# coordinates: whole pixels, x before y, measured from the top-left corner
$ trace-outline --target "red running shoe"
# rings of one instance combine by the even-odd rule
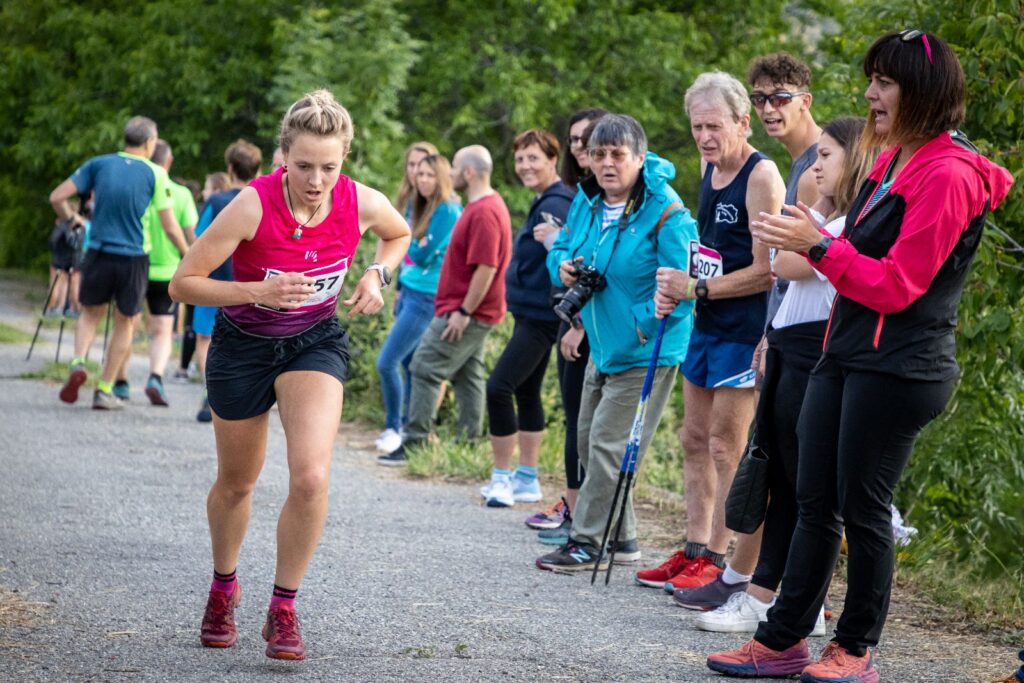
[[[723,569],[714,564],[708,557],[702,555],[694,560],[680,573],[667,581],[664,585],[665,592],[672,593],[678,589],[690,589],[704,586],[716,580],[722,574]]]
[[[679,550],[657,567],[639,571],[635,573],[635,579],[637,583],[648,587],[663,588],[668,581],[685,570],[693,561],[685,556],[684,550]]]
[[[293,609],[282,607],[268,610],[267,619],[262,631],[263,638],[267,641],[266,655],[271,658],[286,660],[302,660],[305,656],[305,649],[300,633],[298,617]]]
[[[237,632],[234,617],[234,610],[240,602],[242,592],[240,585],[236,581],[236,588],[232,594],[220,591],[210,591],[206,608],[201,627],[201,644],[206,647],[225,648],[233,646],[237,640]]]
[[[86,382],[88,375],[85,365],[77,364],[70,368],[68,377],[59,394],[60,401],[73,404],[77,401],[80,387]]]
[[[831,640],[824,649],[818,662],[812,664],[805,669],[800,679],[802,683],[879,683],[880,679],[878,672],[873,666],[871,654],[868,650],[864,656],[858,657],[853,655],[838,643]]]
[[[736,650],[711,654],[707,659],[707,666],[713,670],[731,677],[753,678],[760,677],[786,678],[800,674],[813,662],[804,639],[782,652],[773,650],[752,639]]]

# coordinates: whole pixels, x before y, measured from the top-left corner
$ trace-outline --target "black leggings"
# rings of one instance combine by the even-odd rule
[[[558,331],[558,322],[534,320],[517,316],[512,336],[498,360],[486,384],[486,396],[490,434],[498,437],[512,435],[519,431],[536,432],[543,431],[545,425],[541,391],[543,380],[550,358],[550,352]]]
[[[848,369],[831,356],[824,356],[812,373],[798,423],[799,455],[797,490],[798,516],[778,599],[754,635],[761,644],[776,650],[786,650],[811,633],[838,558],[844,523],[848,542],[848,588],[844,611],[837,624],[835,640],[855,656],[863,656],[867,648],[878,644],[888,609],[895,553],[890,510],[894,490],[909,460],[916,439],[922,429],[943,411],[955,387],[955,379],[940,381],[909,380],[891,375]]]
[[[572,362],[565,360],[556,344],[556,359],[564,413],[565,434],[564,457],[567,488],[571,490],[579,490],[585,477],[585,472],[580,462],[578,447],[578,419],[586,367],[590,355],[588,338],[584,336],[578,349],[580,357]],[[558,331],[558,345],[570,326],[563,322]]]
[[[757,413],[758,442],[769,455],[768,466],[769,500],[758,562],[750,583],[775,592],[782,578],[797,517],[796,489],[798,460],[797,424],[811,372],[820,357],[827,322],[823,320],[789,326],[769,331],[764,378]]]

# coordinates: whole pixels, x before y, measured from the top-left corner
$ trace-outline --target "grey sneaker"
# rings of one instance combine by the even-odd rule
[[[616,543],[610,543],[609,556],[611,547],[615,547],[615,554],[614,561],[615,565],[628,564],[641,560],[642,555],[636,538],[625,541],[620,541]]]
[[[725,604],[734,593],[745,591],[750,582],[742,582],[730,585],[724,582],[720,573],[714,581],[703,586],[686,589],[676,589],[673,594],[673,599],[676,604],[685,608],[700,611],[712,611]]]
[[[119,410],[123,409],[124,405],[122,401],[111,393],[105,392],[96,388],[93,398],[93,410]]]

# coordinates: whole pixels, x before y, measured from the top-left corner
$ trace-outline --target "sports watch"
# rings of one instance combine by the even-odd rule
[[[375,263],[365,268],[364,273],[373,270],[377,271],[381,282],[381,288],[387,287],[391,283],[392,279],[391,273],[387,266],[379,263]]]
[[[695,298],[702,301],[707,300],[709,293],[705,278],[701,278],[696,280],[694,291]]]
[[[820,261],[825,255],[832,241],[831,237],[825,236],[815,245],[808,250],[808,255],[809,259],[816,263]]]

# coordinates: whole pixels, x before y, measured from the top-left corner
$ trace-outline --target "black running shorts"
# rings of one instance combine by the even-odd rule
[[[206,379],[209,403],[214,413],[222,419],[239,420],[261,415],[269,410],[276,401],[274,382],[280,374],[291,371],[318,371],[337,378],[343,384],[346,379],[349,360],[348,335],[334,315],[295,336],[278,338],[257,336],[245,333],[218,311],[207,359]]]
[[[125,256],[106,253],[90,249],[84,256],[81,268],[81,281],[79,291],[79,300],[82,306],[104,305],[114,299],[119,312],[126,316],[133,316],[141,312],[148,285],[149,257],[145,255],[139,256]]]
[[[178,305],[171,298],[169,294],[169,282],[161,281],[154,281],[150,280],[147,287],[146,298],[150,315],[161,315],[170,316],[175,314]]]

